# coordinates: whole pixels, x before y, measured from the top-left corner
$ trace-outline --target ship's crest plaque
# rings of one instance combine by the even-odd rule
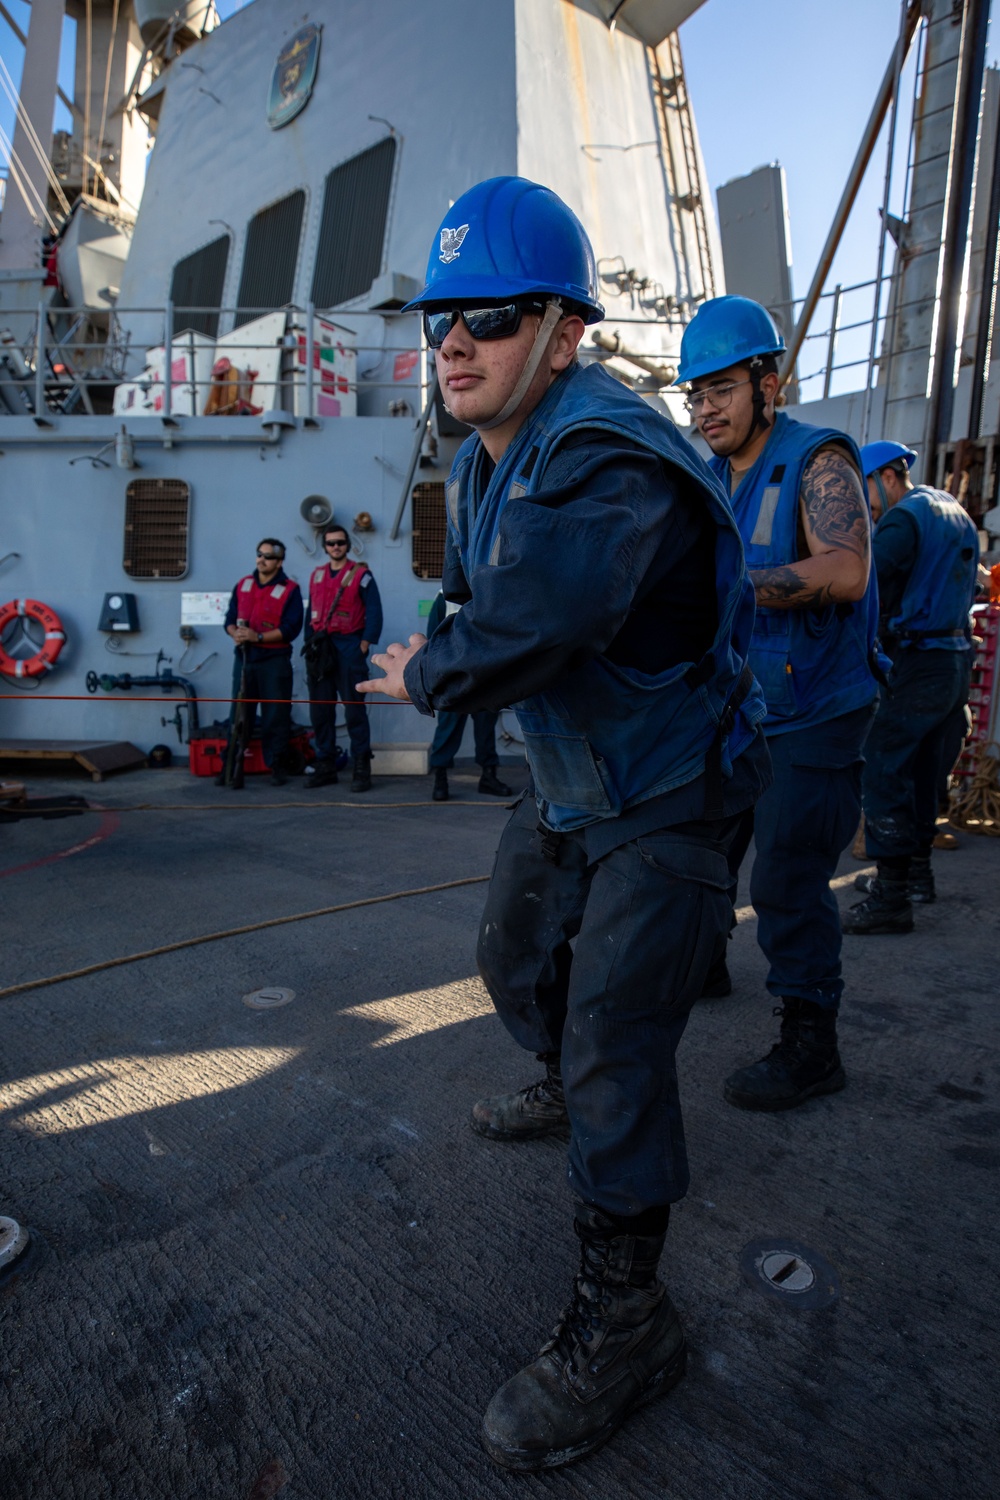
[[[322,26],[311,23],[301,28],[288,39],[277,58],[271,83],[268,105],[267,120],[272,129],[280,129],[298,115],[310,99],[317,74]]]

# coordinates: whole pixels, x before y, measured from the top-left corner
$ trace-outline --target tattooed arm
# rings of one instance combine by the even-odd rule
[[[818,609],[830,604],[856,601],[863,596],[868,582],[871,542],[869,513],[858,472],[843,450],[829,446],[821,448],[808,464],[801,484],[800,507],[802,528],[809,555],[796,562],[772,568],[750,570],[758,605],[770,608]]]

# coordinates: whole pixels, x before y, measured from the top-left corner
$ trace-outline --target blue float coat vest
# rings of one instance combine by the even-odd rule
[[[872,668],[878,627],[877,583],[873,566],[865,595],[854,604],[832,605],[820,610],[772,609],[758,606],[749,658],[768,705],[764,731],[769,735],[807,728],[862,707],[875,697],[876,683]],[[747,567],[752,570],[777,567],[798,561],[799,500],[802,480],[807,464],[820,447],[834,442],[846,450],[861,472],[860,456],[853,441],[842,432],[802,423],[778,411],[768,444],[732,495],[732,506],[745,545]],[[709,465],[724,484],[728,476],[728,459],[713,456]]]
[[[558,684],[515,705],[543,819],[551,827],[562,832],[616,816],[632,806],[696,779],[706,770],[729,778],[733,762],[748,746],[765,711],[762,695],[745,667],[754,611],[753,592],[745,571],[741,541],[725,493],[701,459],[667,421],[598,366],[573,366],[551,388],[520,430],[491,475],[486,475],[485,451],[476,435],[468,439],[458,453],[446,488],[450,523],[474,598],[476,572],[499,561],[501,523],[508,500],[526,498],[543,489],[548,460],[571,432],[608,431],[650,449],[699,492],[715,524],[718,628],[711,650],[699,664],[682,664],[655,676],[620,666],[599,655],[566,674]]]
[[[910,493],[886,514],[902,509],[916,522],[919,532],[918,555],[904,592],[900,611],[887,622],[889,636],[921,649],[970,650],[969,615],[974,595],[979,554],[978,535],[974,522],[954,498],[942,491],[922,486]]]

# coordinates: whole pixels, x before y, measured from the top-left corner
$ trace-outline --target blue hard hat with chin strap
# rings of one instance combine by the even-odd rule
[[[775,355],[785,352],[785,343],[767,309],[751,299],[735,295],[726,295],[705,301],[686,328],[682,338],[680,365],[675,384],[682,384],[749,361],[758,356]]]
[[[553,332],[562,317],[577,313],[588,325],[603,320],[605,310],[598,299],[596,263],[590,240],[572,210],[550,189],[520,177],[496,177],[477,184],[455,201],[440,226],[429,256],[425,286],[418,297],[407,304],[404,311],[431,307],[511,302],[526,297],[538,298],[547,304],[522,371],[506,403],[489,419],[476,422],[480,432],[502,425],[518,409],[543,359]]]
[[[860,450],[865,478],[902,460],[906,463],[907,469],[911,469],[919,457],[917,452],[897,442],[886,440],[881,440],[864,445]]]
[[[440,304],[499,302],[529,296],[549,296],[573,303],[588,324],[603,320],[605,310],[599,300],[595,256],[587,233],[571,209],[550,189],[520,177],[505,176],[488,179],[474,186],[455,201],[439,227],[429,257],[424,289],[404,308],[404,312]]]

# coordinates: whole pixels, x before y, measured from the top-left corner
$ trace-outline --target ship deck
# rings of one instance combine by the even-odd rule
[[[562,1472],[526,1479],[497,1471],[479,1447],[479,1416],[495,1388],[536,1351],[564,1301],[576,1263],[561,1143],[489,1144],[465,1124],[475,1096],[526,1081],[536,1065],[509,1042],[475,975],[474,940],[485,887],[475,883],[258,930],[4,997],[0,1207],[35,1232],[33,1259],[0,1289],[6,1403],[1,1466],[9,1499],[263,1500],[501,1500],[527,1493],[628,1500],[987,1500],[999,1493],[994,1430],[998,1315],[995,1220],[1000,1106],[997,1084],[998,844],[962,835],[960,850],[936,857],[941,896],[909,938],[848,939],[842,1038],[849,1088],[784,1116],[733,1111],[720,1097],[725,1073],[767,1049],[774,1029],[752,914],[744,912],[730,949],[735,995],[695,1007],[679,1057],[693,1184],[673,1220],[663,1269],[692,1343],[688,1376],[672,1395],[637,1414],[601,1454]],[[132,773],[87,792],[104,809],[75,819],[0,826],[7,987],[194,937],[327,906],[487,874],[505,813],[461,770],[452,804],[425,802],[429,781],[380,779],[369,798],[252,784],[239,796],[175,770]],[[769,1235],[807,1246],[834,1266],[841,1294],[831,1307],[807,1311],[760,1292],[740,1274],[743,1247]],[[268,985],[294,990],[291,1004],[255,1011],[242,997]],[[79,776],[33,777],[35,795],[87,790]],[[844,857],[842,899],[860,866]]]

